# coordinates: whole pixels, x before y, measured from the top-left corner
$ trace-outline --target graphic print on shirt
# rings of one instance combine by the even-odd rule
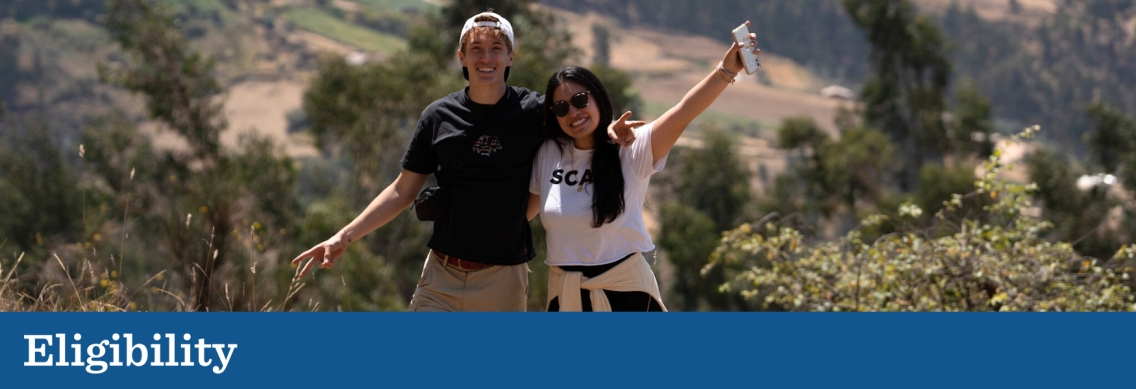
[[[501,150],[502,146],[498,137],[490,135],[482,135],[473,146],[473,151],[483,156],[489,156],[494,152]]]
[[[566,173],[564,169],[557,169],[552,172],[550,183],[557,185],[563,183],[569,186],[574,186],[579,185],[578,191],[582,191],[586,183],[593,182],[592,174],[590,169],[586,169],[581,176],[579,170],[569,170]]]

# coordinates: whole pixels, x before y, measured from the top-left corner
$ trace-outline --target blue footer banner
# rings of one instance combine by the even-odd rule
[[[364,387],[610,387],[627,385],[673,387],[822,387],[845,386],[896,387],[1067,387],[1133,386],[1136,315],[1117,313],[1098,314],[786,313],[680,313],[656,314],[484,313],[0,313],[0,387],[187,387],[360,385]]]

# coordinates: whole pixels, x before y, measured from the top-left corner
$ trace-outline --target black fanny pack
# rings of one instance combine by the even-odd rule
[[[461,162],[455,159],[451,165],[453,170],[447,173],[447,178],[444,183],[439,178],[439,185],[425,188],[416,198],[413,205],[417,218],[422,221],[437,221],[442,219],[449,210],[452,196],[449,188],[453,181],[453,177],[460,171],[462,165]]]

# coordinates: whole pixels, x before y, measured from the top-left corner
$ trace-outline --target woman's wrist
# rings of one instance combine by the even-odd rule
[[[737,74],[736,72],[732,72],[726,69],[720,61],[715,71],[723,80],[731,84],[735,82]]]

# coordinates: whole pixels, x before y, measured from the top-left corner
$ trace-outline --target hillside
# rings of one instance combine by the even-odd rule
[[[438,5],[420,0],[335,0],[322,7],[306,0],[277,0],[261,3],[230,2],[219,0],[182,0],[170,4],[186,16],[184,28],[196,47],[218,60],[219,78],[225,86],[226,111],[231,129],[222,138],[230,146],[245,131],[260,131],[278,139],[289,155],[302,158],[316,155],[310,139],[302,130],[301,99],[318,55],[350,56],[358,61],[382,61],[405,48],[406,27],[424,12],[434,12]],[[71,148],[88,119],[119,109],[143,125],[161,147],[179,147],[177,138],[144,121],[139,100],[98,82],[95,64],[113,65],[121,59],[95,20],[99,2],[87,0],[57,16],[28,14],[0,20],[0,36],[12,49],[2,61],[16,70],[0,77],[0,93],[13,117],[41,121],[57,136],[60,147]],[[611,31],[610,65],[629,72],[644,104],[637,117],[652,119],[681,99],[682,95],[712,68],[725,48],[728,36],[708,37],[671,28],[659,29],[647,23],[625,23],[616,12],[576,12],[546,5],[572,33],[574,45],[582,50],[581,63],[587,65],[596,60],[593,31],[598,25]],[[848,102],[820,97],[818,91],[831,83],[856,88],[854,79],[821,65],[824,59],[800,62],[801,49],[777,40],[759,38],[763,52],[763,71],[753,76],[743,76],[697,121],[718,123],[752,137],[755,149],[744,153],[765,155],[774,128],[786,117],[804,115],[811,117],[824,129],[833,133],[836,110]],[[922,9],[941,15],[964,9],[988,21],[1011,25],[1035,25],[1059,11],[1055,0],[1019,0],[1020,9],[1012,10],[1009,2],[998,0],[917,0]],[[999,118],[1009,129],[1029,122],[1028,118]],[[1007,91],[995,89],[995,115],[1013,110],[997,109],[997,99]],[[982,51],[984,46],[960,46],[958,52]],[[981,67],[982,63],[961,62],[957,68]],[[814,11],[821,17],[834,9],[822,7]],[[1064,133],[1059,122],[1047,134]],[[1080,116],[1072,111],[1067,122],[1076,122]],[[599,2],[591,7],[603,11],[605,3]],[[689,134],[696,144],[698,133],[694,130]]]
[[[322,7],[306,0],[277,0],[261,3],[228,2],[220,0],[182,0],[170,3],[186,17],[184,28],[196,47],[218,60],[219,79],[225,86],[225,108],[230,130],[223,135],[224,144],[233,145],[243,132],[256,131],[276,137],[289,155],[302,158],[316,155],[309,136],[302,130],[302,96],[319,55],[351,56],[356,61],[382,61],[405,48],[406,27],[424,12],[435,12],[437,4],[416,0],[335,0]],[[121,59],[90,13],[97,12],[99,2],[87,1],[83,3],[93,8],[82,17],[31,16],[2,19],[0,33],[17,46],[13,60],[20,73],[40,76],[0,80],[0,94],[16,117],[41,118],[57,135],[63,148],[75,147],[75,136],[88,120],[116,109],[124,111],[154,137],[158,147],[180,147],[178,139],[144,120],[139,100],[98,82],[94,64],[113,64]],[[743,154],[768,156],[762,161],[750,161],[756,172],[761,167],[774,177],[784,165],[775,161],[776,150],[768,148],[773,131],[785,117],[804,115],[811,117],[824,129],[833,133],[836,110],[848,102],[818,96],[819,89],[834,83],[855,88],[855,82],[814,62],[806,64],[792,58],[802,52],[774,38],[759,39],[763,52],[763,71],[753,76],[742,76],[697,122],[713,122],[752,137]],[[595,60],[593,29],[598,25],[611,31],[610,65],[629,72],[644,104],[637,117],[652,119],[681,99],[684,93],[714,67],[729,40],[725,32],[714,38],[673,29],[658,29],[646,23],[625,23],[612,13],[578,12],[547,6],[572,33],[574,45],[582,50],[581,63],[587,65]],[[1021,9],[1012,13],[1007,2],[999,0],[918,0],[919,6],[934,13],[947,12],[953,4],[974,9],[982,18],[1036,23],[1057,11],[1052,0],[1021,0]],[[66,114],[43,114],[40,108],[46,105]],[[683,144],[697,144],[697,130],[691,132]],[[754,183],[759,192],[766,183]],[[38,45],[53,50],[33,50]],[[830,8],[816,10],[822,15]]]
[[[1136,9],[1131,2],[1106,0],[1067,1],[1059,0],[919,0],[912,2],[924,18],[937,25],[950,45],[946,47],[952,66],[951,79],[956,86],[961,80],[973,80],[992,104],[999,133],[1008,134],[1030,124],[1042,124],[1046,129],[1042,136],[1067,153],[1079,155],[1085,151],[1080,137],[1090,128],[1084,110],[1089,103],[1098,99],[1130,111],[1136,111],[1136,56],[1130,55],[1136,48]],[[873,72],[864,34],[848,16],[840,0],[760,1],[725,0],[709,3],[681,0],[659,2],[644,0],[546,0],[546,4],[581,13],[594,12],[612,18],[623,29],[649,28],[676,35],[712,36],[733,23],[739,14],[755,23],[751,29],[766,40],[762,45],[766,52],[791,59],[825,82],[856,88]]]
[[[316,56],[326,52],[344,56],[361,51],[365,60],[381,60],[405,47],[404,38],[350,22],[340,12],[358,11],[361,6],[383,6],[424,9],[434,6],[424,2],[336,1],[331,8],[315,8],[302,1],[277,0],[271,3],[230,9],[217,1],[199,0],[183,2],[190,19],[185,28],[197,47],[218,60],[221,81],[226,85],[226,110],[232,130],[223,137],[229,145],[243,132],[254,129],[280,138],[293,156],[308,156],[313,152],[302,135],[289,134],[288,114],[299,109],[301,97]],[[57,108],[67,107],[74,115],[50,115],[46,120],[69,140],[83,125],[84,118],[120,109],[140,121],[140,102],[97,81],[96,63],[113,64],[120,59],[95,21],[79,18],[44,18],[22,22],[9,18],[0,23],[5,34],[22,44],[14,59],[22,72],[47,74],[54,80],[48,85],[25,79],[6,80],[14,93],[4,97],[11,111],[21,116],[34,115],[38,101]],[[618,30],[612,65],[635,74],[635,86],[647,102],[644,117],[653,117],[682,97],[682,93],[708,71],[725,49],[724,39],[672,35],[648,29]],[[705,116],[719,122],[769,129],[785,116],[804,113],[817,117],[819,123],[829,127],[836,102],[814,96],[822,83],[804,68],[774,53],[764,54],[767,86],[745,77]],[[557,14],[573,31],[575,45],[585,50],[585,62],[591,62],[591,23],[615,24],[611,20],[559,10]],[[162,147],[177,147],[176,141],[151,125],[144,126]],[[33,41],[54,48],[46,54],[25,48]],[[700,49],[679,51],[677,47],[696,47]],[[35,68],[36,60],[51,64]],[[75,89],[74,84],[80,85],[79,93],[69,91]],[[677,46],[660,42],[679,42]]]
[[[1123,11],[1102,5],[1052,0],[914,0],[919,8],[941,19],[945,31],[955,43],[955,79],[974,78],[992,100],[1005,132],[1030,123],[1046,123],[1049,135],[1063,134],[1060,139],[1078,140],[1086,125],[1077,108],[1097,95],[1129,110],[1136,109],[1134,83],[1125,81],[1136,65],[1130,54],[1136,33],[1136,18],[1131,9]],[[265,2],[244,2],[225,0],[180,0],[167,3],[185,15],[184,30],[203,51],[219,59],[225,84],[234,87],[247,77],[304,83],[318,53],[327,51],[343,55],[364,50],[367,60],[381,60],[405,47],[406,28],[424,13],[437,11],[437,5],[423,0],[371,0],[349,1],[276,0]],[[115,92],[97,84],[92,65],[116,61],[96,23],[101,0],[76,0],[65,6],[21,0],[0,16],[0,35],[7,42],[0,63],[0,93],[10,111],[28,113],[42,103],[52,106],[78,105],[67,118],[40,114],[52,127],[81,128],[84,117],[114,105],[131,110]],[[717,19],[736,14],[727,2],[710,4],[682,23],[668,22],[683,13],[689,2],[674,0],[663,2],[647,13],[639,2],[547,0],[541,3],[554,8],[574,34],[574,43],[584,51],[583,63],[592,59],[591,27],[596,23],[615,29],[612,64],[637,76],[636,85],[648,100],[648,116],[675,99],[665,91],[675,85],[660,86],[688,71],[703,72],[714,63],[723,37],[714,38],[714,31],[725,30]],[[745,7],[766,52],[761,86],[810,94],[831,83],[855,89],[868,71],[862,34],[847,21],[836,0],[805,0],[798,2],[764,1]],[[726,121],[767,128],[789,113],[777,101],[758,105]],[[1117,33],[1099,22],[1095,38],[1063,26],[1086,26],[1078,20],[1112,14],[1128,40],[1094,48],[1095,43]],[[831,105],[806,98],[792,103],[830,129],[830,117],[821,113]],[[1038,36],[1047,40],[1053,48],[1038,45]],[[1015,30],[1045,28],[1023,35]],[[1083,35],[1088,44],[1068,40]],[[730,100],[752,100],[758,96],[742,96]],[[238,106],[233,114],[244,115]]]
[[[110,17],[100,17],[102,0],[51,2],[17,0],[0,9],[0,171],[0,231],[33,260],[19,268],[21,290],[44,284],[63,286],[62,297],[79,290],[69,277],[91,254],[95,268],[82,287],[108,295],[105,308],[118,310],[309,310],[402,310],[414,289],[429,228],[406,212],[350,250],[350,261],[329,270],[291,301],[297,279],[285,260],[345,226],[396,174],[406,135],[424,104],[462,84],[451,56],[456,25],[480,2],[463,2],[453,9],[418,0],[172,0],[167,2],[117,3]],[[953,81],[971,77],[981,89],[939,105],[939,88],[927,119],[952,123],[935,128],[951,138],[894,144],[887,136],[907,137],[917,126],[836,130],[834,118],[850,101],[822,97],[819,90],[834,84],[855,90],[874,70],[861,34],[837,0],[757,1],[737,9],[737,1],[550,0],[535,6],[552,13],[518,11],[522,60],[509,83],[538,89],[552,69],[565,63],[608,63],[620,72],[600,68],[620,106],[637,106],[636,119],[656,118],[713,69],[730,40],[726,33],[742,13],[753,20],[764,52],[762,72],[740,78],[687,131],[643,212],[659,249],[658,279],[678,309],[755,309],[719,292],[735,268],[704,269],[725,232],[747,221],[794,224],[808,250],[860,224],[869,240],[891,231],[881,220],[858,224],[864,212],[881,212],[896,221],[926,222],[949,196],[974,189],[973,163],[990,151],[974,137],[997,140],[982,98],[988,96],[1004,129],[1039,120],[1067,148],[1009,173],[1018,182],[1031,175],[1040,188],[1029,214],[1054,223],[1053,238],[1072,242],[1077,254],[1104,258],[1131,241],[1127,215],[1101,228],[1102,215],[1135,214],[1136,204],[1117,208],[1104,191],[1079,192],[1069,184],[1094,166],[1078,166],[1067,152],[1080,146],[1076,125],[1089,98],[1116,101],[1123,113],[1136,103],[1130,49],[1136,37],[1136,9],[1113,0],[1059,1],[1022,0],[916,1],[925,12],[901,14],[938,43],[937,21],[954,54],[931,47],[933,64],[954,63]],[[1124,158],[1112,181],[1136,162],[1123,152],[1136,142],[1131,121],[1105,107],[1097,111],[1116,124],[1115,135],[1100,129],[1093,145],[1114,146],[1106,155]],[[960,199],[959,216],[997,200],[1018,208],[1026,190],[1007,187]],[[939,160],[908,162],[892,154],[923,155],[927,145],[961,146]],[[529,309],[542,309],[544,264],[535,259]],[[1003,161],[1046,152],[1047,146],[1036,144],[996,149]],[[123,285],[144,287],[166,271],[169,278],[143,298],[121,295]],[[784,137],[793,150],[775,148],[782,119],[802,115],[814,119],[788,122]],[[919,168],[918,187],[904,186],[904,169]],[[269,135],[275,142],[237,142],[252,131]],[[154,152],[145,141],[148,135],[159,148],[192,150],[187,153]],[[216,63],[203,65],[184,49],[185,44]],[[139,93],[135,96],[100,81],[108,77]],[[889,18],[857,21],[884,31]],[[533,239],[539,246],[546,231],[533,223]],[[160,26],[150,35],[133,33],[140,26]],[[174,136],[157,123],[167,123],[184,135]],[[207,286],[226,282],[224,296]],[[896,45],[892,51],[912,54],[911,46]],[[225,101],[219,115],[211,103],[213,98]],[[173,12],[148,12],[157,3]],[[229,281],[235,286],[236,304],[229,298]],[[874,2],[876,12],[896,3]],[[140,95],[165,104],[143,104]],[[105,117],[119,111],[126,121]],[[522,0],[501,6],[531,6]],[[326,155],[313,147],[317,136]],[[1035,174],[1035,164],[1052,172]]]

